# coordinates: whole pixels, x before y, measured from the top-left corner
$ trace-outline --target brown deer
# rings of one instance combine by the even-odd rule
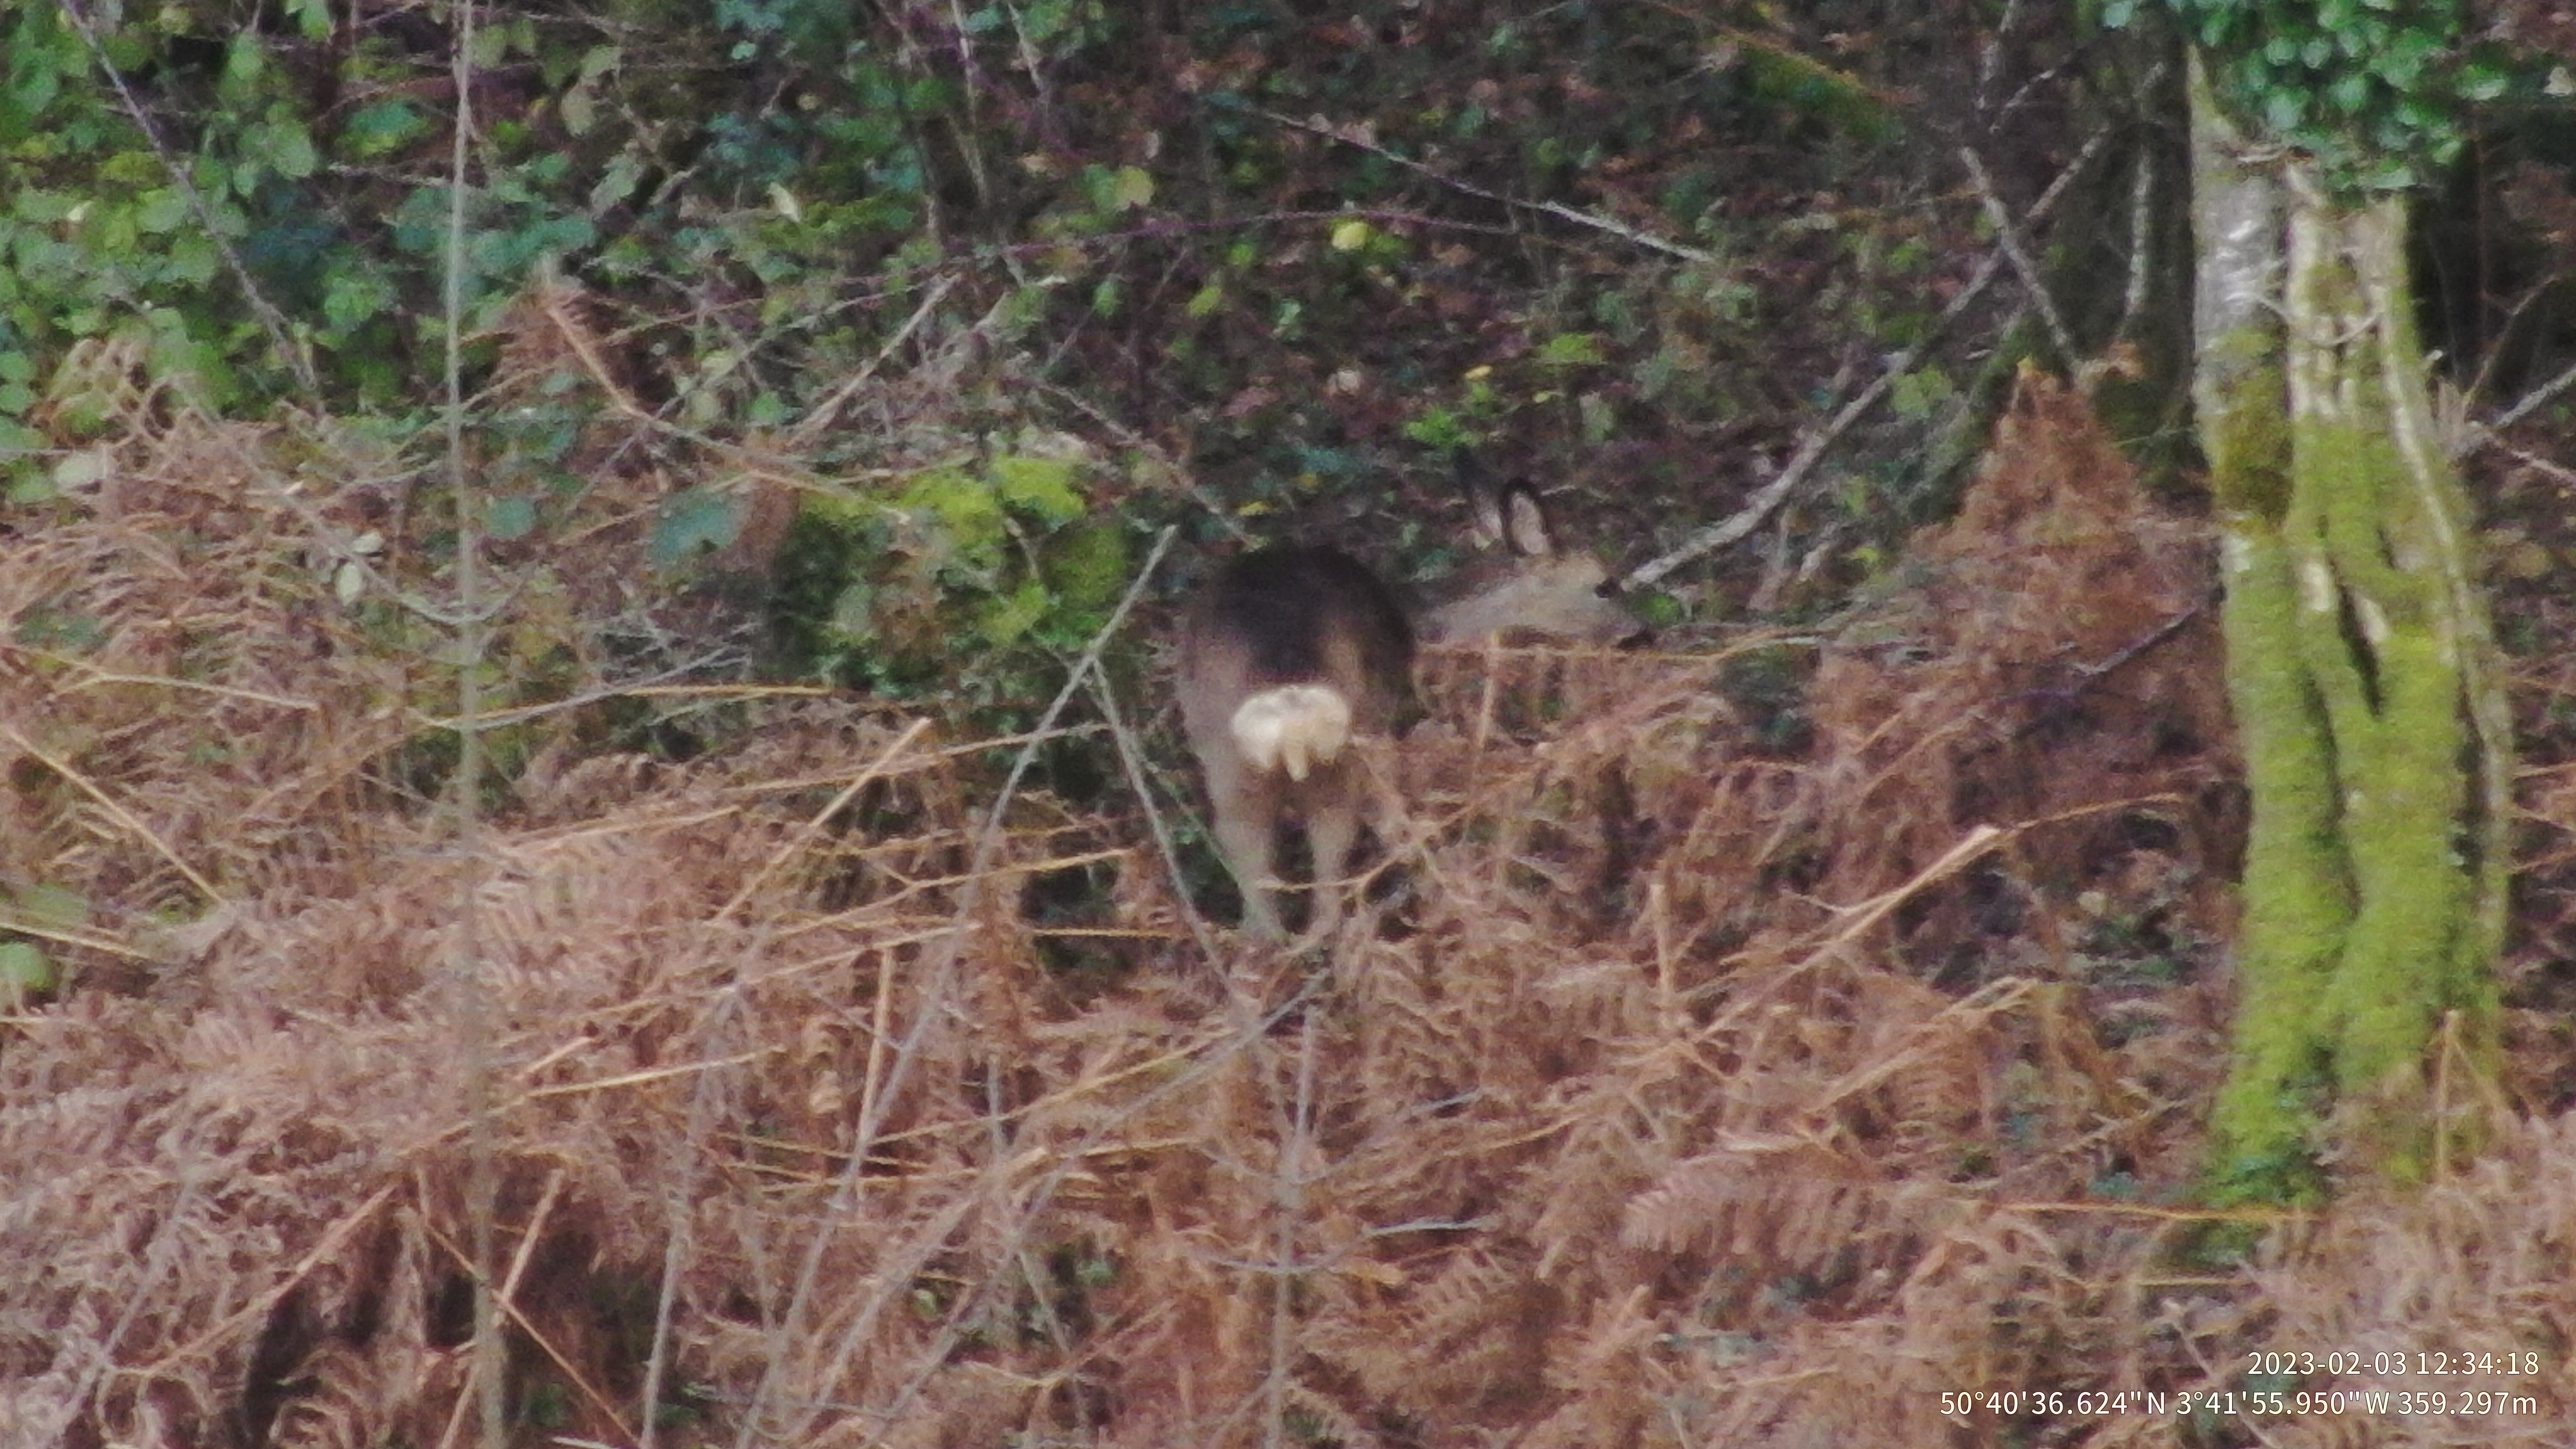
[[[1310,845],[1313,884],[1310,935],[1321,938],[1340,920],[1342,883],[1358,831],[1362,792],[1357,763],[1347,748],[1356,735],[1392,732],[1411,703],[1416,625],[1386,585],[1365,565],[1332,548],[1283,546],[1246,554],[1221,568],[1188,614],[1182,641],[1179,682],[1185,732],[1207,780],[1218,847],[1242,892],[1245,929],[1270,940],[1286,934],[1274,899],[1275,831],[1286,820],[1301,821]],[[1419,616],[1419,635],[1430,644],[1470,642],[1516,632],[1583,643],[1609,644],[1643,633],[1642,623],[1620,601],[1602,561],[1585,550],[1560,550],[1535,496],[1518,484],[1498,495],[1473,483],[1479,540],[1510,550],[1460,574],[1442,603]]]

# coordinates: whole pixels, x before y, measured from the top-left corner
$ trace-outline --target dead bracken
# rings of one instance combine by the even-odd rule
[[[1795,1445],[1864,1423],[1885,1443],[1945,1443],[1945,1392],[2229,1390],[2244,1352],[2305,1346],[2507,1353],[2576,1337],[2558,1250],[2576,1194],[2576,1141],[2543,1120],[2412,1201],[2255,1221],[2261,1253],[2194,1266],[2198,1131],[2224,1058],[2226,879],[2239,824],[2205,600],[2205,531],[2145,499],[2074,393],[2026,382],[1956,528],[1918,542],[1919,579],[1832,630],[1634,652],[1432,651],[1423,667],[1426,720],[1391,758],[1404,811],[1362,865],[1373,884],[1330,960],[1309,966],[1195,933],[1133,790],[1091,809],[1026,791],[985,830],[1014,741],[957,740],[898,711],[745,690],[693,759],[586,750],[566,720],[535,731],[472,862],[417,785],[440,686],[422,640],[335,601],[332,565],[301,541],[373,528],[358,494],[281,488],[273,434],[186,418],[133,428],[94,487],[8,541],[0,654],[0,881],[15,929],[48,892],[86,908],[43,938],[72,984],[0,1018],[0,1420],[25,1444],[439,1444],[466,1388],[467,1088],[448,964],[462,872],[476,869],[512,1376],[521,1411],[568,1439],[634,1443],[658,1344],[666,1442],[1253,1444],[1283,1415],[1306,1443]],[[2562,1374],[2480,1382],[2533,1405],[2477,1424],[2480,1443],[2550,1443],[2572,1408]],[[1130,700],[1126,720],[1166,815],[1188,799],[1174,721]],[[2091,1444],[2174,1443],[2166,1420],[2089,1420]],[[1036,908],[1067,874],[1093,885],[1069,913]]]

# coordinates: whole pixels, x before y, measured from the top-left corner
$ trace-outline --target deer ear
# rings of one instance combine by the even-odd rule
[[[1535,495],[1525,485],[1516,483],[1505,494],[1503,504],[1507,514],[1504,524],[1505,535],[1514,551],[1524,556],[1541,557],[1553,554],[1555,550],[1552,534],[1543,509]]]

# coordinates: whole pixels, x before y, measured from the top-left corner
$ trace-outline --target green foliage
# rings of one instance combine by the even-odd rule
[[[2262,131],[2315,156],[2331,184],[2360,192],[2420,187],[2457,156],[2468,134],[2468,106],[2503,95],[2511,77],[2497,51],[2467,44],[2465,0],[2285,0],[2259,5],[2237,0],[2168,0],[2189,34],[2210,55],[2212,80],[2224,105]],[[2103,10],[2104,23],[2118,27],[2132,20],[2140,0],[2113,0]]]
[[[198,179],[207,204],[201,217],[132,127],[91,82],[92,55],[57,6],[24,3],[0,7],[0,192],[0,384],[0,425],[26,418],[54,365],[78,340],[122,338],[141,344],[136,354],[156,382],[180,384],[217,405],[231,396],[230,380],[208,354],[228,323],[202,307],[189,307],[217,268],[214,235],[237,235],[245,227],[229,171],[213,170]],[[35,440],[12,429],[21,444]]]
[[[1127,535],[1114,519],[1094,515],[1076,484],[1077,465],[1056,459],[1002,454],[978,470],[941,466],[914,474],[887,495],[814,497],[803,506],[780,556],[773,617],[778,642],[792,671],[899,698],[944,697],[973,708],[1023,705],[1060,672],[1057,658],[1084,645],[1105,623],[1128,580]]]
[[[97,53],[50,2],[0,2],[0,448],[40,443],[26,425],[54,368],[80,340],[139,336],[150,383],[177,386],[218,409],[302,389],[301,368],[343,402],[408,405],[438,366],[440,277],[449,221],[447,108],[418,99],[447,83],[447,34],[431,26],[358,19],[335,31],[323,6],[290,6],[285,29],[220,0],[90,16]],[[1014,174],[926,147],[926,126],[956,137],[970,103],[910,38],[811,0],[736,0],[711,8],[616,13],[486,12],[473,57],[483,72],[466,218],[466,311],[479,335],[540,265],[559,262],[683,317],[708,290],[748,301],[694,312],[706,331],[669,354],[731,360],[689,395],[691,422],[776,421],[788,404],[777,388],[825,385],[837,366],[882,344],[845,304],[853,278],[928,240],[921,230],[935,192],[967,171],[998,187]],[[1073,54],[1110,34],[1097,4],[1060,0],[1036,6],[980,8],[961,19],[1004,71],[1043,51]],[[1048,184],[1078,232],[1152,204],[1155,178],[1130,164]],[[101,56],[116,64],[151,133],[100,73]],[[752,368],[744,347],[808,350],[785,374],[766,351]]]
[[[1940,301],[1944,235],[1908,221],[1920,198],[1853,184],[1854,159],[1913,147],[1905,56],[1955,27],[1866,8],[1830,16],[1742,2],[1650,9],[1608,25],[1599,8],[1369,3],[1324,19],[1281,6],[1127,7],[1077,0],[910,11],[797,0],[723,0],[715,6],[493,7],[478,12],[465,219],[466,387],[477,394],[524,358],[516,302],[544,269],[597,298],[603,369],[670,425],[710,439],[794,436],[838,473],[934,454],[956,436],[1011,436],[1068,386],[1086,409],[1194,462],[1206,492],[1249,514],[1365,517],[1409,435],[1432,448],[1491,438],[1551,485],[1593,489],[1585,470],[1658,489],[1607,528],[1714,506],[1735,463],[1704,453],[1714,420],[1759,439],[1825,350],[1877,355],[1915,338]],[[321,409],[418,415],[444,359],[441,277],[451,212],[448,12],[340,16],[308,0],[259,12],[232,0],[93,12],[99,47],[127,82],[148,134],[58,5],[0,1],[0,463],[111,424],[141,379],[250,415],[284,395]],[[856,626],[795,650],[822,671],[916,689],[887,623],[982,590],[958,638],[1014,650],[1064,616],[1051,583],[986,561],[993,524],[954,497],[894,499],[928,534],[876,523],[897,566],[857,570],[801,619]],[[527,443],[478,520],[498,543],[545,538],[576,486]],[[740,533],[735,499],[691,489],[659,500],[650,558],[669,571]],[[1089,536],[991,477],[976,483],[1056,557],[1126,558],[1115,531]],[[853,378],[895,379],[936,358],[873,425],[792,432],[821,399],[854,424],[873,402]],[[1901,395],[1912,423],[1959,411],[1936,361]],[[49,486],[25,460],[1,480],[20,498]]]
[[[1795,229],[1747,241],[1737,211],[1747,185],[1841,195],[1798,147],[1878,149],[1903,140],[1866,43],[1823,63],[1803,21],[1741,4],[1641,15],[1631,34],[1576,6],[1525,14],[1469,5],[1429,27],[1415,6],[1372,4],[1326,23],[1334,43],[1279,6],[1140,9],[1076,0],[898,13],[803,0],[724,0],[715,6],[481,11],[465,237],[468,388],[490,379],[531,273],[552,267],[609,305],[641,399],[680,426],[715,436],[783,429],[861,370],[894,374],[909,348],[974,327],[983,357],[1072,381],[1112,418],[1184,420],[1186,450],[1271,505],[1294,478],[1320,495],[1378,487],[1395,438],[1442,413],[1562,459],[1638,437],[1661,414],[1741,416],[1747,361],[1769,352],[1759,249],[1809,245]],[[309,0],[260,13],[228,0],[91,12],[99,54],[42,0],[0,3],[0,456],[65,443],[116,415],[109,406],[45,406],[76,347],[114,341],[133,365],[78,398],[114,401],[139,380],[250,414],[284,394],[338,410],[416,410],[442,364],[441,273],[451,210],[447,33],[441,16],[331,16]],[[1491,203],[1433,185],[1406,158],[1473,188],[1599,215],[1708,250],[1714,260],[1678,263],[1534,212],[1536,246],[1497,240]],[[1906,320],[1873,298],[1919,292],[1921,267],[1801,300],[1821,333],[1899,334]],[[934,402],[943,426],[1003,434],[1029,420],[1033,399],[979,368]],[[722,500],[685,495],[657,520],[656,558],[671,567],[739,527]],[[547,499],[521,488],[484,519],[498,535],[545,528]],[[831,463],[881,466],[880,434],[824,434]],[[1369,144],[1348,147],[1281,122],[1329,116]],[[151,131],[103,77],[112,59]]]

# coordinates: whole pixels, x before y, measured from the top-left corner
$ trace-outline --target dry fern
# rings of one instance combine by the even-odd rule
[[[1826,641],[1791,705],[1714,688],[1764,640],[1692,655],[1446,654],[1426,670],[1432,717],[1396,758],[1375,903],[1319,963],[1198,949],[1141,823],[1026,795],[985,832],[1004,742],[942,741],[915,720],[744,690],[736,729],[684,764],[542,735],[488,835],[478,907],[518,1432],[631,1442],[658,1347],[666,1442],[1777,1446],[1852,1442],[2179,1443],[2163,1422],[1943,1416],[1942,1391],[2241,1388],[2244,1350],[2310,1344],[2545,1354],[2520,1418],[2264,1424],[2268,1442],[2554,1443],[2576,1228],[2576,1139],[2542,1121],[2410,1203],[2354,1205],[2231,1275],[2174,1270],[2227,987],[2210,967],[2230,825],[2198,531],[2144,501],[2075,395],[2027,385],[1959,524],[1923,542],[1930,582]],[[461,870],[408,753],[429,696],[395,637],[338,605],[327,539],[386,531],[385,572],[413,567],[385,488],[284,491],[255,432],[143,419],[93,489],[23,536],[0,580],[0,894],[55,888],[87,903],[68,992],[0,1020],[1,1421],[14,1444],[437,1444],[465,1398],[466,1087],[443,966]],[[512,323],[515,371],[577,366],[609,337],[583,312],[539,310]],[[639,467],[601,494],[598,540],[628,539],[659,482]],[[1075,927],[1039,916],[1032,880],[1103,879]],[[1786,707],[1812,727],[1797,750],[1754,719]],[[644,608],[613,579],[582,610]]]

